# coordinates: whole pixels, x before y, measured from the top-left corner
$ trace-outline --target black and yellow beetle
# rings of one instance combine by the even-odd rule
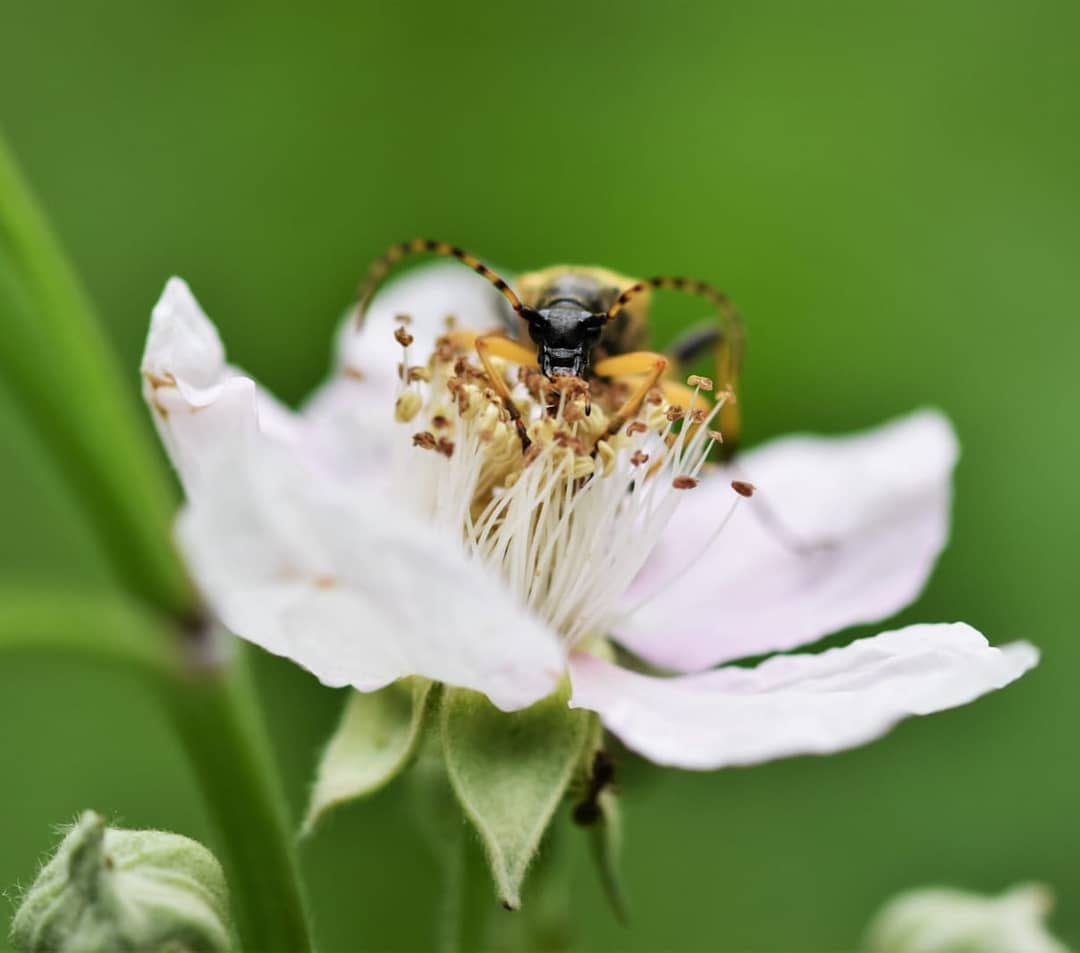
[[[491,382],[513,414],[515,410],[504,378],[495,371],[490,359],[495,356],[526,367],[537,368],[548,378],[633,379],[634,387],[612,414],[613,430],[635,414],[650,391],[659,385],[676,404],[686,399],[687,387],[664,376],[671,366],[683,366],[709,351],[715,352],[716,386],[727,398],[720,423],[727,455],[738,442],[740,423],[735,390],[744,352],[744,330],[739,313],[724,292],[698,280],[663,276],[637,280],[597,267],[557,266],[518,275],[515,288],[473,255],[454,245],[426,238],[394,245],[373,264],[359,294],[358,322],[391,266],[410,254],[428,253],[456,258],[493,284],[511,306],[505,333],[473,334],[468,336]],[[674,344],[671,357],[647,350],[649,292],[653,289],[674,290],[702,297],[714,305],[719,321],[703,329],[692,330]]]

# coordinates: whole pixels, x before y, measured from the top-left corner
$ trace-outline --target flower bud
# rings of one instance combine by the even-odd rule
[[[1068,953],[1068,949],[1047,931],[1043,922],[1052,905],[1051,894],[1046,887],[1036,884],[1015,886],[996,898],[953,889],[939,888],[920,889],[903,893],[891,900],[876,916],[869,930],[865,947],[872,953],[958,953],[963,950],[987,953]]]
[[[112,953],[116,951],[183,951],[187,953],[216,953],[230,949],[225,878],[217,859],[201,844],[180,835],[158,831],[130,831],[107,828],[101,816],[87,810],[69,831],[24,897],[11,927],[14,946],[25,953]]]

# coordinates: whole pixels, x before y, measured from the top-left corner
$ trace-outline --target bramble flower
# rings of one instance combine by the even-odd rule
[[[917,596],[946,540],[956,442],[942,415],[927,409],[850,438],[792,436],[741,455],[736,469],[708,464],[715,410],[674,407],[657,393],[630,422],[611,421],[612,399],[599,384],[591,395],[501,363],[531,444],[524,454],[517,427],[471,355],[467,335],[447,333],[450,314],[459,330],[499,327],[500,315],[486,288],[466,272],[436,265],[398,281],[377,298],[361,331],[345,321],[333,376],[300,411],[292,412],[227,362],[218,334],[182,281],[172,278],[155,308],[142,366],[145,395],[187,495],[176,532],[189,566],[212,608],[232,632],[312,671],[324,684],[371,692],[410,675],[481,692],[505,712],[522,709],[553,693],[568,674],[571,706],[590,709],[630,748],[658,763],[707,770],[806,753],[829,753],[871,741],[904,717],[962,705],[1017,678],[1037,662],[1037,651],[1024,641],[997,648],[966,624],[914,625],[817,654],[777,655],[751,668],[716,665],[804,646],[831,632],[890,616]],[[614,643],[665,675],[618,665]]]

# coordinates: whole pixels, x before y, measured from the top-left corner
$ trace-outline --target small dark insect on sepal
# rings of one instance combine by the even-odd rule
[[[600,748],[595,754],[591,771],[584,796],[574,807],[572,816],[575,823],[582,826],[591,826],[601,820],[602,812],[599,802],[599,796],[608,787],[614,784],[615,776],[615,762],[607,752]]]

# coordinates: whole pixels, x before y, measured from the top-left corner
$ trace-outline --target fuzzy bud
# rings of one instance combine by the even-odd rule
[[[132,831],[107,828],[102,816],[88,810],[73,825],[24,897],[12,925],[12,943],[24,953],[111,953],[121,951],[216,953],[230,949],[226,883],[220,864],[209,850],[184,836],[158,831]]]
[[[956,953],[961,950],[989,953],[1068,953],[1067,948],[1047,931],[1043,921],[1053,903],[1049,890],[1037,883],[1016,886],[997,897],[987,897],[959,890],[943,888],[928,888],[906,892],[893,899],[878,914],[869,930],[865,946],[872,953]]]

